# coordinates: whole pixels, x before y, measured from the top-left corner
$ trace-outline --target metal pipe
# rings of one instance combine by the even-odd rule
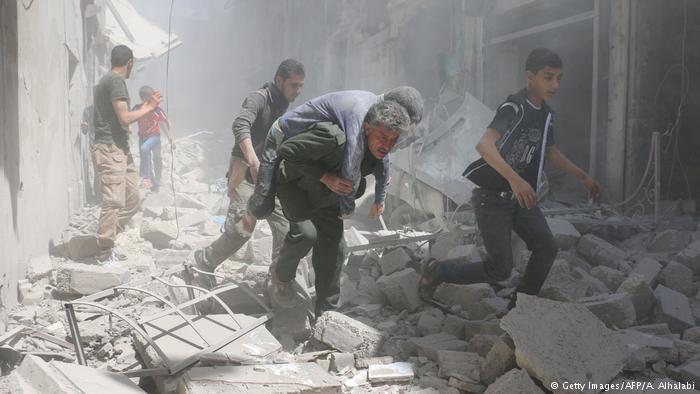
[[[64,306],[66,312],[69,328],[75,349],[78,363],[81,365],[87,365],[83,347],[82,346],[81,339],[77,323],[77,319],[75,313],[72,303],[65,303]]]

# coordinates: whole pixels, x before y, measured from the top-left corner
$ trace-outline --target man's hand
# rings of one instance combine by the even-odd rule
[[[253,160],[252,159],[250,164],[248,162],[250,170],[252,179],[254,184],[256,183],[260,165],[260,162],[257,157]]]
[[[588,191],[590,196],[591,197],[595,200],[597,200],[601,197],[602,193],[602,189],[599,183],[589,176],[586,176],[583,180],[584,185]]]
[[[518,202],[521,207],[529,209],[535,206],[537,202],[537,196],[530,184],[520,177],[517,177],[514,181],[510,182],[510,186],[512,191]]]
[[[162,99],[161,93],[158,91],[154,91],[154,92],[151,96],[144,104],[145,107],[149,108],[150,112],[154,110],[159,106]]]
[[[373,203],[373,204],[370,209],[369,214],[369,218],[371,219],[375,219],[382,215],[384,211],[384,205],[380,203]]]
[[[351,218],[353,214],[354,213],[350,213],[346,214],[342,214],[338,217],[342,220],[346,220]]]
[[[332,173],[326,173],[320,178],[320,182],[322,183],[332,191],[337,194],[345,196],[352,193],[353,185],[352,181],[348,180],[337,175]]]

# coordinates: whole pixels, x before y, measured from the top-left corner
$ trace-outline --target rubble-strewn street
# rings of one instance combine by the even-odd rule
[[[562,216],[549,221],[561,250],[539,297],[520,295],[516,308],[508,312],[507,301],[521,275],[518,271],[498,288],[485,284],[460,285],[443,284],[435,291],[436,304],[424,304],[417,295],[421,260],[430,255],[480,257],[473,223],[446,222],[438,233],[373,232],[352,227],[345,230],[350,253],[343,268],[340,311],[325,313],[314,323],[306,305],[269,314],[267,324],[264,292],[270,258],[271,233],[262,221],[248,244],[217,270],[220,286],[233,289],[219,295],[223,302],[201,317],[188,305],[175,314],[172,308],[191,299],[186,288],[171,286],[184,283],[185,264],[191,262],[193,250],[217,237],[227,200],[220,181],[202,176],[204,148],[215,141],[213,134],[201,133],[179,140],[173,174],[176,206],[173,202],[169,176],[159,193],[144,193],[143,209],[116,242],[127,258],[106,265],[89,256],[94,247],[95,208],[87,208],[74,217],[50,255],[34,260],[19,288],[21,305],[9,311],[2,343],[3,372],[13,371],[2,380],[2,392],[29,392],[54,387],[56,392],[91,391],[92,387],[111,385],[119,392],[138,391],[138,378],[127,379],[119,373],[143,369],[173,368],[185,362],[181,372],[156,374],[148,383],[142,378],[142,388],[152,392],[207,393],[222,392],[507,393],[517,386],[522,393],[573,392],[564,388],[552,389],[554,383],[700,382],[700,297],[696,275],[700,270],[700,231],[687,225],[674,229],[675,218],[669,218],[667,228],[651,232],[638,225],[624,240],[604,236],[609,227],[574,226]],[[72,302],[87,367],[74,366],[77,355],[64,305]],[[305,262],[299,266],[299,281],[313,296],[313,268]],[[206,348],[244,328],[245,334],[211,351]],[[79,304],[82,299],[95,294],[101,309]],[[135,322],[145,337],[122,318]],[[528,253],[519,253],[517,268]],[[602,390],[583,389],[593,394]]]

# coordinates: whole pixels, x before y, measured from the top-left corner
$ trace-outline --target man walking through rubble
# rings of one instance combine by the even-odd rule
[[[343,243],[343,223],[340,200],[351,188],[351,184],[334,183],[333,179],[339,179],[350,135],[336,124],[322,121],[313,125],[304,132],[283,141],[276,150],[280,160],[275,176],[276,192],[284,213],[293,228],[284,240],[277,263],[271,273],[280,286],[276,287],[277,301],[295,298],[294,282],[299,261],[313,248],[312,263],[315,274],[316,303],[315,308],[316,318],[324,311],[334,308],[339,296],[339,275],[344,258]],[[409,114],[404,107],[394,101],[384,100],[371,106],[363,120],[360,141],[360,155],[353,157],[353,165],[360,169],[361,177],[373,173],[383,165],[382,161],[391,150],[403,133],[407,132],[410,122]]]
[[[531,52],[526,61],[526,72],[527,88],[511,96],[498,108],[497,113],[476,147],[482,158],[471,164],[465,171],[464,175],[478,186],[473,190],[472,205],[488,256],[488,263],[465,263],[459,259],[440,261],[432,259],[425,264],[420,282],[420,294],[423,299],[430,300],[437,285],[443,282],[464,284],[477,283],[495,283],[509,278],[513,267],[513,258],[510,243],[513,229],[523,240],[532,253],[523,277],[508,307],[513,308],[517,292],[537,295],[549,272],[557,253],[556,243],[543,214],[537,205],[537,190],[541,183],[544,162],[546,158],[558,167],[580,179],[593,198],[600,198],[601,190],[599,184],[568,159],[554,145],[552,118],[553,112],[546,102],[553,97],[560,85],[563,64],[559,56],[548,49],[538,48]]]
[[[230,166],[228,174],[228,194],[231,199],[222,235],[206,248],[195,251],[194,257],[197,268],[204,271],[213,272],[219,264],[232,255],[250,239],[256,223],[255,219],[246,213],[246,204],[253,191],[253,184],[257,177],[259,161],[267,133],[273,123],[282,115],[301,92],[304,83],[305,73],[303,65],[294,59],[287,59],[280,64],[274,76],[274,82],[265,83],[262,88],[248,94],[243,103],[239,115],[234,121],[232,127],[236,142],[231,155]],[[267,218],[273,237],[273,248],[272,255],[274,260],[278,254],[284,237],[288,230],[288,223],[279,209]],[[210,289],[215,284],[213,276],[197,275],[196,279],[199,286]]]
[[[91,150],[92,160],[98,171],[101,186],[102,200],[97,232],[97,243],[100,250],[100,259],[124,259],[123,255],[113,248],[117,233],[121,231],[139,208],[138,176],[130,150],[128,140],[130,132],[129,125],[152,112],[160,104],[161,96],[159,92],[155,92],[138,110],[130,111],[129,96],[125,80],[129,78],[133,67],[133,52],[125,45],[117,45],[111,52],[111,71],[100,79],[94,90],[94,120],[95,138]]]

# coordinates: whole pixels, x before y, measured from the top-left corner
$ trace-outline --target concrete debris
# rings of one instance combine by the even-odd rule
[[[411,267],[388,275],[382,276],[376,281],[390,306],[399,311],[403,310],[414,311],[422,304],[418,294],[418,289],[419,275]]]
[[[459,339],[465,339],[465,326],[468,321],[452,314],[446,314],[441,331],[448,333],[455,336]]]
[[[205,367],[198,367],[192,368],[185,373],[180,380],[177,389],[177,393],[242,393],[290,393],[311,392],[325,394],[340,392],[341,382],[315,363],[291,363],[289,364],[275,364]]]
[[[418,321],[417,326],[418,330],[421,335],[434,334],[440,332],[444,322],[445,318],[445,314],[440,310],[436,308],[431,308],[421,313]]]
[[[465,351],[467,346],[466,342],[458,339],[452,335],[444,333],[439,333],[417,338],[411,338],[401,344],[402,348],[406,353],[424,356],[431,360],[436,361],[438,360],[438,352],[441,350]]]
[[[178,230],[174,222],[152,221],[143,221],[141,229],[141,237],[145,240],[151,242],[154,248],[159,249],[165,249],[169,248],[170,242],[176,239],[178,234]]]
[[[347,316],[337,312],[330,311],[324,313],[319,317],[313,330],[313,336],[316,340],[340,351],[345,352],[353,353],[360,357],[377,356],[384,340],[383,334],[377,330]]]
[[[681,333],[686,329],[695,326],[695,321],[693,317],[687,297],[680,293],[662,285],[658,285],[654,292],[656,299],[656,307],[654,311],[654,318],[656,322],[660,322],[667,323],[672,333]]]
[[[454,248],[448,251],[447,258],[449,259],[460,258],[464,259],[465,262],[470,263],[482,262],[484,259],[479,248],[473,244],[468,245],[461,245]]]
[[[689,268],[696,274],[700,273],[700,240],[698,240],[693,242],[684,249],[677,254],[678,261],[685,265]]]
[[[548,275],[540,291],[540,296],[554,300],[568,302],[572,302],[584,297],[588,294],[589,285],[573,276],[568,263],[563,260],[556,260],[552,266]]]
[[[96,266],[78,263],[68,263],[58,267],[56,278],[56,288],[60,293],[89,295],[105,289],[127,283],[130,279],[130,274],[128,268],[108,266]]]
[[[405,269],[412,260],[410,256],[406,252],[404,248],[397,248],[385,253],[384,253],[379,261],[379,266],[380,266],[382,275],[389,275],[395,272]]]
[[[687,247],[690,241],[690,233],[671,229],[669,229],[655,234],[648,245],[647,250],[652,253],[656,253],[682,250]]]
[[[693,270],[682,264],[671,260],[661,271],[658,280],[659,283],[665,286],[681,293],[689,297],[693,296],[697,293],[697,289],[693,281]]]
[[[353,353],[332,353],[330,357],[330,370],[337,373],[341,374],[355,367],[355,357]]]
[[[53,269],[53,264],[50,255],[41,255],[30,259],[28,264],[27,273],[27,277],[32,283],[43,278],[47,278]]]
[[[181,265],[187,262],[189,257],[191,253],[190,251],[186,251],[167,249],[163,249],[155,252],[155,263],[156,267],[163,269],[164,268],[170,268],[174,266]]]
[[[500,376],[510,369],[516,367],[515,350],[515,346],[511,338],[506,335],[501,335],[496,341],[485,357],[481,371],[481,381],[486,384],[491,384]]]
[[[480,382],[481,357],[476,353],[441,350],[438,353],[438,357],[437,361],[439,366],[438,376],[442,378],[448,378],[453,377],[465,381]]]
[[[589,297],[578,300],[592,312],[609,328],[613,329],[626,328],[634,325],[637,320],[635,308],[633,303],[629,294],[625,293],[615,293],[617,294]]]
[[[466,351],[476,353],[482,357],[486,357],[493,347],[496,342],[497,342],[499,337],[497,335],[481,334],[477,334],[472,337],[468,340],[467,345]]]
[[[559,248],[563,250],[567,250],[575,247],[578,242],[581,235],[577,229],[567,220],[556,218],[547,218],[547,222]]]
[[[653,292],[645,277],[640,274],[632,274],[620,284],[617,290],[617,293],[626,293],[630,295],[635,311],[638,320],[644,320],[650,315],[653,309],[655,300]]]
[[[606,266],[597,266],[591,269],[590,274],[591,275],[606,285],[609,290],[614,291],[619,288],[619,287],[626,277],[625,274],[618,270],[610,268]]]
[[[520,293],[518,296],[516,308],[510,311],[501,321],[501,325],[514,341],[517,365],[542,382],[545,387],[551,387],[552,382],[609,382],[622,370],[625,358],[625,347],[621,340],[602,323],[595,315],[582,305],[552,301]],[[565,390],[557,389],[554,393],[565,393]],[[595,392],[590,390],[584,392]]]
[[[592,265],[603,265],[617,270],[620,266],[620,262],[625,260],[627,256],[625,252],[600,238],[591,234],[586,234],[580,238],[577,247],[577,251],[589,261]]]
[[[414,376],[414,372],[412,364],[407,362],[398,362],[396,363],[381,365],[370,365],[368,369],[368,378],[371,383],[393,383],[408,382],[412,380]]]
[[[66,257],[74,260],[78,260],[96,255],[99,250],[97,243],[97,239],[93,236],[83,235],[78,235],[70,239],[66,246]]]
[[[484,392],[486,388],[476,382],[470,381],[465,381],[461,380],[451,377],[448,382],[448,387],[455,388],[463,392],[480,394]]]
[[[487,298],[494,298],[496,295],[493,289],[490,285],[483,283],[463,285],[444,283],[438,286],[434,294],[434,299],[446,305],[457,305],[461,306],[463,310],[467,310],[477,303]]]
[[[647,257],[640,260],[635,263],[632,270],[630,274],[638,274],[642,275],[647,283],[651,286],[655,286],[658,277],[663,267],[659,262],[651,258]]]
[[[525,370],[516,368],[507,372],[486,389],[485,394],[490,394],[511,393],[517,387],[517,394],[545,394],[533,381]]]

